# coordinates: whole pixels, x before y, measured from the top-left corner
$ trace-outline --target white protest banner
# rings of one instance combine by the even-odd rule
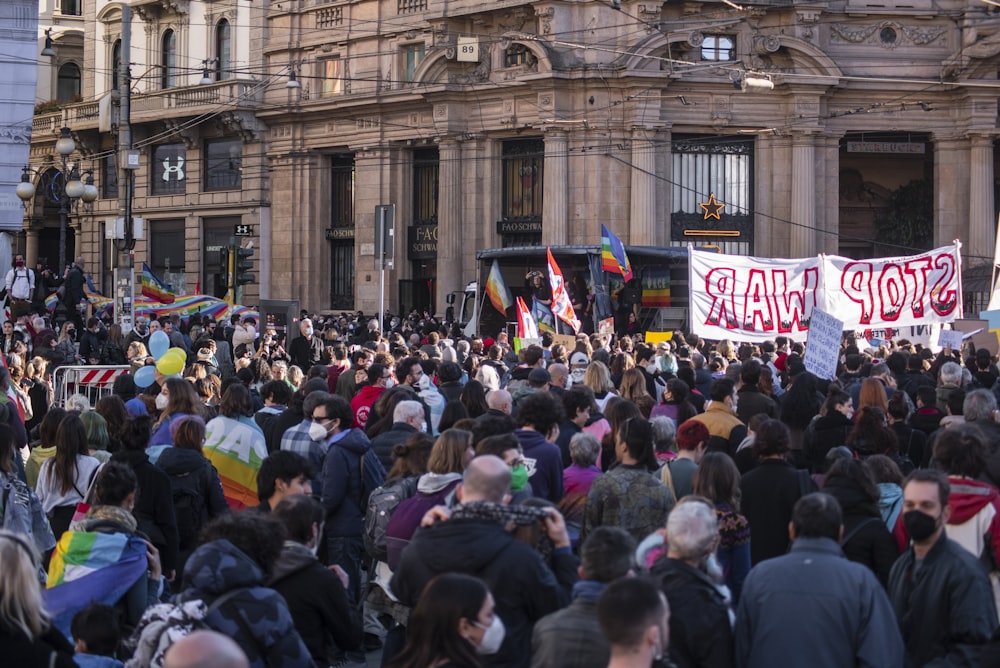
[[[806,370],[823,379],[831,379],[836,378],[836,372],[840,349],[841,338],[844,328],[843,322],[822,310],[814,309],[811,316],[806,346],[805,357],[803,361]]]
[[[942,329],[939,335],[938,345],[943,348],[947,348],[958,351],[962,349],[963,339],[963,334],[961,331],[953,330],[946,330]]]
[[[819,258],[799,260],[773,259],[726,255],[693,250],[690,254],[690,305],[692,330],[703,337],[712,340],[731,339],[741,341],[761,341],[784,335],[798,341],[806,340],[809,315],[817,304],[820,268]]]
[[[960,264],[960,243],[918,255],[857,261],[835,256],[823,256],[824,294],[819,303],[823,309],[843,320],[847,328],[888,327],[897,328],[910,325],[950,322],[961,315]]]
[[[925,326],[952,321],[962,313],[960,282],[960,243],[912,256],[857,261],[834,256],[787,260],[727,255],[690,251],[690,306],[692,331],[708,339],[757,342],[783,335],[800,342],[806,339],[813,308],[818,308],[838,319],[849,330],[899,329],[914,326]]]

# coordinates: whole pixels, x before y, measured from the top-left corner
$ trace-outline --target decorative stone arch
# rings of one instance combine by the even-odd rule
[[[96,20],[106,25],[120,24],[122,16],[122,6],[127,3],[121,2],[111,2],[106,5],[97,13]]]
[[[443,83],[447,82],[449,65],[454,61],[453,47],[448,47],[444,49],[439,48],[428,52],[414,71],[412,84],[424,84]]]
[[[497,69],[505,67],[504,59],[506,52],[511,46],[518,45],[524,47],[534,58],[536,62],[535,71],[539,73],[550,74],[553,69],[552,64],[551,51],[542,39],[524,39],[521,33],[504,33],[499,36],[497,46],[492,55],[494,68]]]

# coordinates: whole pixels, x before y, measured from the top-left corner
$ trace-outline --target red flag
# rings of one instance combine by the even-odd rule
[[[517,330],[518,338],[522,339],[529,338],[538,338],[539,334],[537,326],[533,316],[522,298],[516,296],[517,318]]]
[[[567,292],[562,274],[552,255],[551,250],[547,247],[549,281],[551,286],[552,298],[551,310],[556,317],[572,327],[574,333],[579,333],[582,324],[576,317],[571,301]]]

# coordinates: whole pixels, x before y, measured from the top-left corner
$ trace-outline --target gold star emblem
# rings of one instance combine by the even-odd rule
[[[714,193],[711,193],[708,202],[699,203],[699,206],[705,211],[703,219],[706,220],[713,217],[717,220],[721,220],[720,215],[721,211],[727,204],[717,201]]]

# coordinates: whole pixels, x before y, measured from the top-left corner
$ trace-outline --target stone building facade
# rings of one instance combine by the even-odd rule
[[[253,224],[260,255],[260,297],[299,299],[308,309],[376,310],[380,293],[373,224],[376,204],[395,204],[394,256],[385,294],[387,308],[444,310],[447,296],[476,278],[475,252],[495,246],[598,243],[602,223],[632,245],[714,245],[727,252],[787,257],[836,252],[857,257],[900,254],[962,239],[966,264],[989,263],[995,243],[1000,17],[989,4],[949,0],[839,0],[808,2],[664,2],[649,0],[268,0],[134,0],[133,63],[141,53],[154,74],[139,97],[149,101],[148,115],[136,101],[132,119],[148,153],[164,142],[183,146],[193,171],[205,168],[208,141],[239,137],[243,166],[240,190],[209,191],[201,173],[179,194],[153,195],[140,169],[135,211],[155,230],[160,220],[178,221],[186,241],[185,270],[208,282],[206,221],[231,218]],[[111,139],[91,131],[85,111],[107,89],[115,32],[114,3],[98,2],[96,14],[85,16],[87,59],[105,76],[84,75],[84,103],[64,108],[58,122],[36,117],[32,160],[42,159],[49,130],[68,122],[93,152],[107,152]],[[229,11],[247,12],[233,17],[231,77],[200,88],[202,60],[213,56],[213,27]],[[163,86],[162,32],[176,24],[178,54],[187,67],[173,86]],[[83,219],[83,249],[97,247],[99,232]],[[116,204],[99,199],[95,222]]]
[[[598,243],[602,222],[630,245],[711,244],[736,253],[792,257],[829,252],[871,257],[963,239],[967,263],[988,261],[994,243],[999,21],[988,6],[956,2],[780,2],[743,5],[715,2],[591,1],[362,0],[351,2],[306,0],[269,5],[266,56],[272,70],[285,66],[297,71],[299,89],[268,89],[260,116],[269,128],[268,152],[274,193],[272,221],[283,237],[272,239],[273,294],[307,294],[306,303],[369,309],[378,300],[372,219],[375,204],[395,203],[398,223],[393,276],[403,307],[432,303],[441,312],[446,295],[475,278],[475,250],[506,245]],[[924,221],[897,200],[917,193]],[[717,217],[703,207],[712,197],[725,204]]]

